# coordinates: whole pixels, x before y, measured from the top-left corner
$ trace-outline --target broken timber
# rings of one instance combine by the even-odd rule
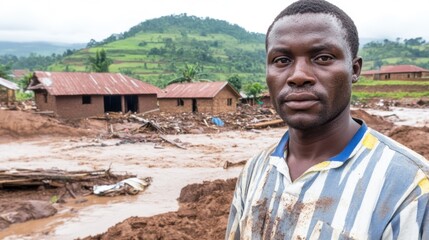
[[[273,119],[275,120],[270,120],[257,123],[251,124],[245,127],[249,129],[258,128],[262,128],[270,126],[274,126],[279,125],[284,123],[285,122],[281,119]]]
[[[12,170],[0,170],[0,188],[7,187],[29,186],[33,186],[48,185],[54,187],[62,187],[71,182],[80,182],[97,179],[105,179],[114,176],[110,171],[110,169],[106,170],[88,171],[74,171],[52,170],[40,170],[18,169]]]

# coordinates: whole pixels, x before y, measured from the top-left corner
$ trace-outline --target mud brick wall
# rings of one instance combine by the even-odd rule
[[[181,106],[177,106],[177,98],[173,98],[175,99],[159,99],[159,105],[160,111],[165,112],[178,113],[187,112],[191,112],[193,111],[192,104],[193,103],[192,99],[182,99],[185,105]],[[213,99],[204,99],[198,98],[200,99],[194,99],[196,100],[197,108],[197,112],[206,113],[213,113]]]
[[[143,112],[144,112],[158,108],[157,97],[157,95],[155,94],[151,94],[149,95],[139,95],[138,98],[138,112],[142,113]]]
[[[429,78],[429,73],[416,72],[414,73],[397,73],[383,74],[375,75],[374,80],[416,80],[420,80],[426,78],[426,79]]]
[[[165,112],[177,113],[186,112],[192,112],[192,99],[183,99],[184,103],[184,105],[182,106],[177,106],[177,99],[170,99],[166,98],[164,99],[158,99],[160,111]]]
[[[7,89],[0,86],[0,102],[6,102],[8,97],[7,94]]]
[[[46,99],[47,100],[45,103],[45,92],[43,91],[38,91],[36,92],[35,93],[35,102],[38,110],[43,111],[52,111],[56,112],[56,97],[49,94],[47,94]]]
[[[104,100],[103,96],[91,96],[91,104],[82,104],[82,96],[60,96],[56,98],[56,102],[57,108],[56,114],[60,117],[69,119],[78,118],[83,118],[87,117],[100,115],[104,114]]]
[[[214,114],[230,112],[235,112],[238,99],[229,88],[224,88],[213,98],[196,98],[197,106],[197,111],[203,113],[210,113]],[[160,111],[165,112],[179,113],[182,112],[192,112],[192,99],[188,98],[183,98],[184,104],[182,107],[177,105],[177,98],[168,99],[167,97],[162,99],[158,99]],[[228,105],[228,99],[231,99],[231,105]]]
[[[238,99],[237,98],[229,88],[224,88],[223,90],[218,93],[214,99],[213,104],[212,113],[214,114],[231,112],[235,112],[236,110],[237,103]],[[231,105],[228,105],[228,99],[231,99]]]
[[[201,98],[196,100],[197,102],[197,111],[203,113],[213,113],[213,111],[214,99],[209,99],[211,98],[203,99]]]

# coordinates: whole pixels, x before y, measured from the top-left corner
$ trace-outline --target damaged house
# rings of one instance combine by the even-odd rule
[[[51,111],[57,116],[64,118],[81,118],[99,115],[109,112],[120,112],[125,113],[129,111],[138,113],[147,111],[158,108],[157,103],[157,94],[162,91],[156,87],[138,80],[119,73],[94,73],[72,72],[49,72],[35,71],[27,90],[34,90],[36,107],[41,111]]]
[[[177,83],[169,85],[164,89],[164,92],[158,95],[158,99],[160,111],[165,112],[197,112],[217,114],[218,113],[232,112],[236,111],[236,107],[240,94],[227,82],[196,82],[194,83]]]
[[[8,80],[4,79],[0,77],[0,105],[6,105],[6,106],[14,102],[15,100],[15,91],[18,90],[19,90],[19,88],[17,84]]]

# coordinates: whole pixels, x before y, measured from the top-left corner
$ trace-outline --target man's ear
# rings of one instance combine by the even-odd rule
[[[362,63],[363,61],[361,57],[357,57],[352,60],[353,67],[353,72],[352,79],[352,83],[356,83],[358,81],[361,71],[362,67]]]

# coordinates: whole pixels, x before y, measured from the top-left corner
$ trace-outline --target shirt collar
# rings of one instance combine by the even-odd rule
[[[358,119],[353,119],[358,122],[361,126],[347,145],[339,154],[329,159],[331,161],[336,161],[343,162],[350,158],[350,156],[364,135],[368,128],[366,124],[362,120]],[[281,139],[278,145],[275,149],[271,155],[272,156],[282,158],[284,157],[285,150],[287,149],[287,145],[289,138],[289,131],[286,131],[286,132]]]

